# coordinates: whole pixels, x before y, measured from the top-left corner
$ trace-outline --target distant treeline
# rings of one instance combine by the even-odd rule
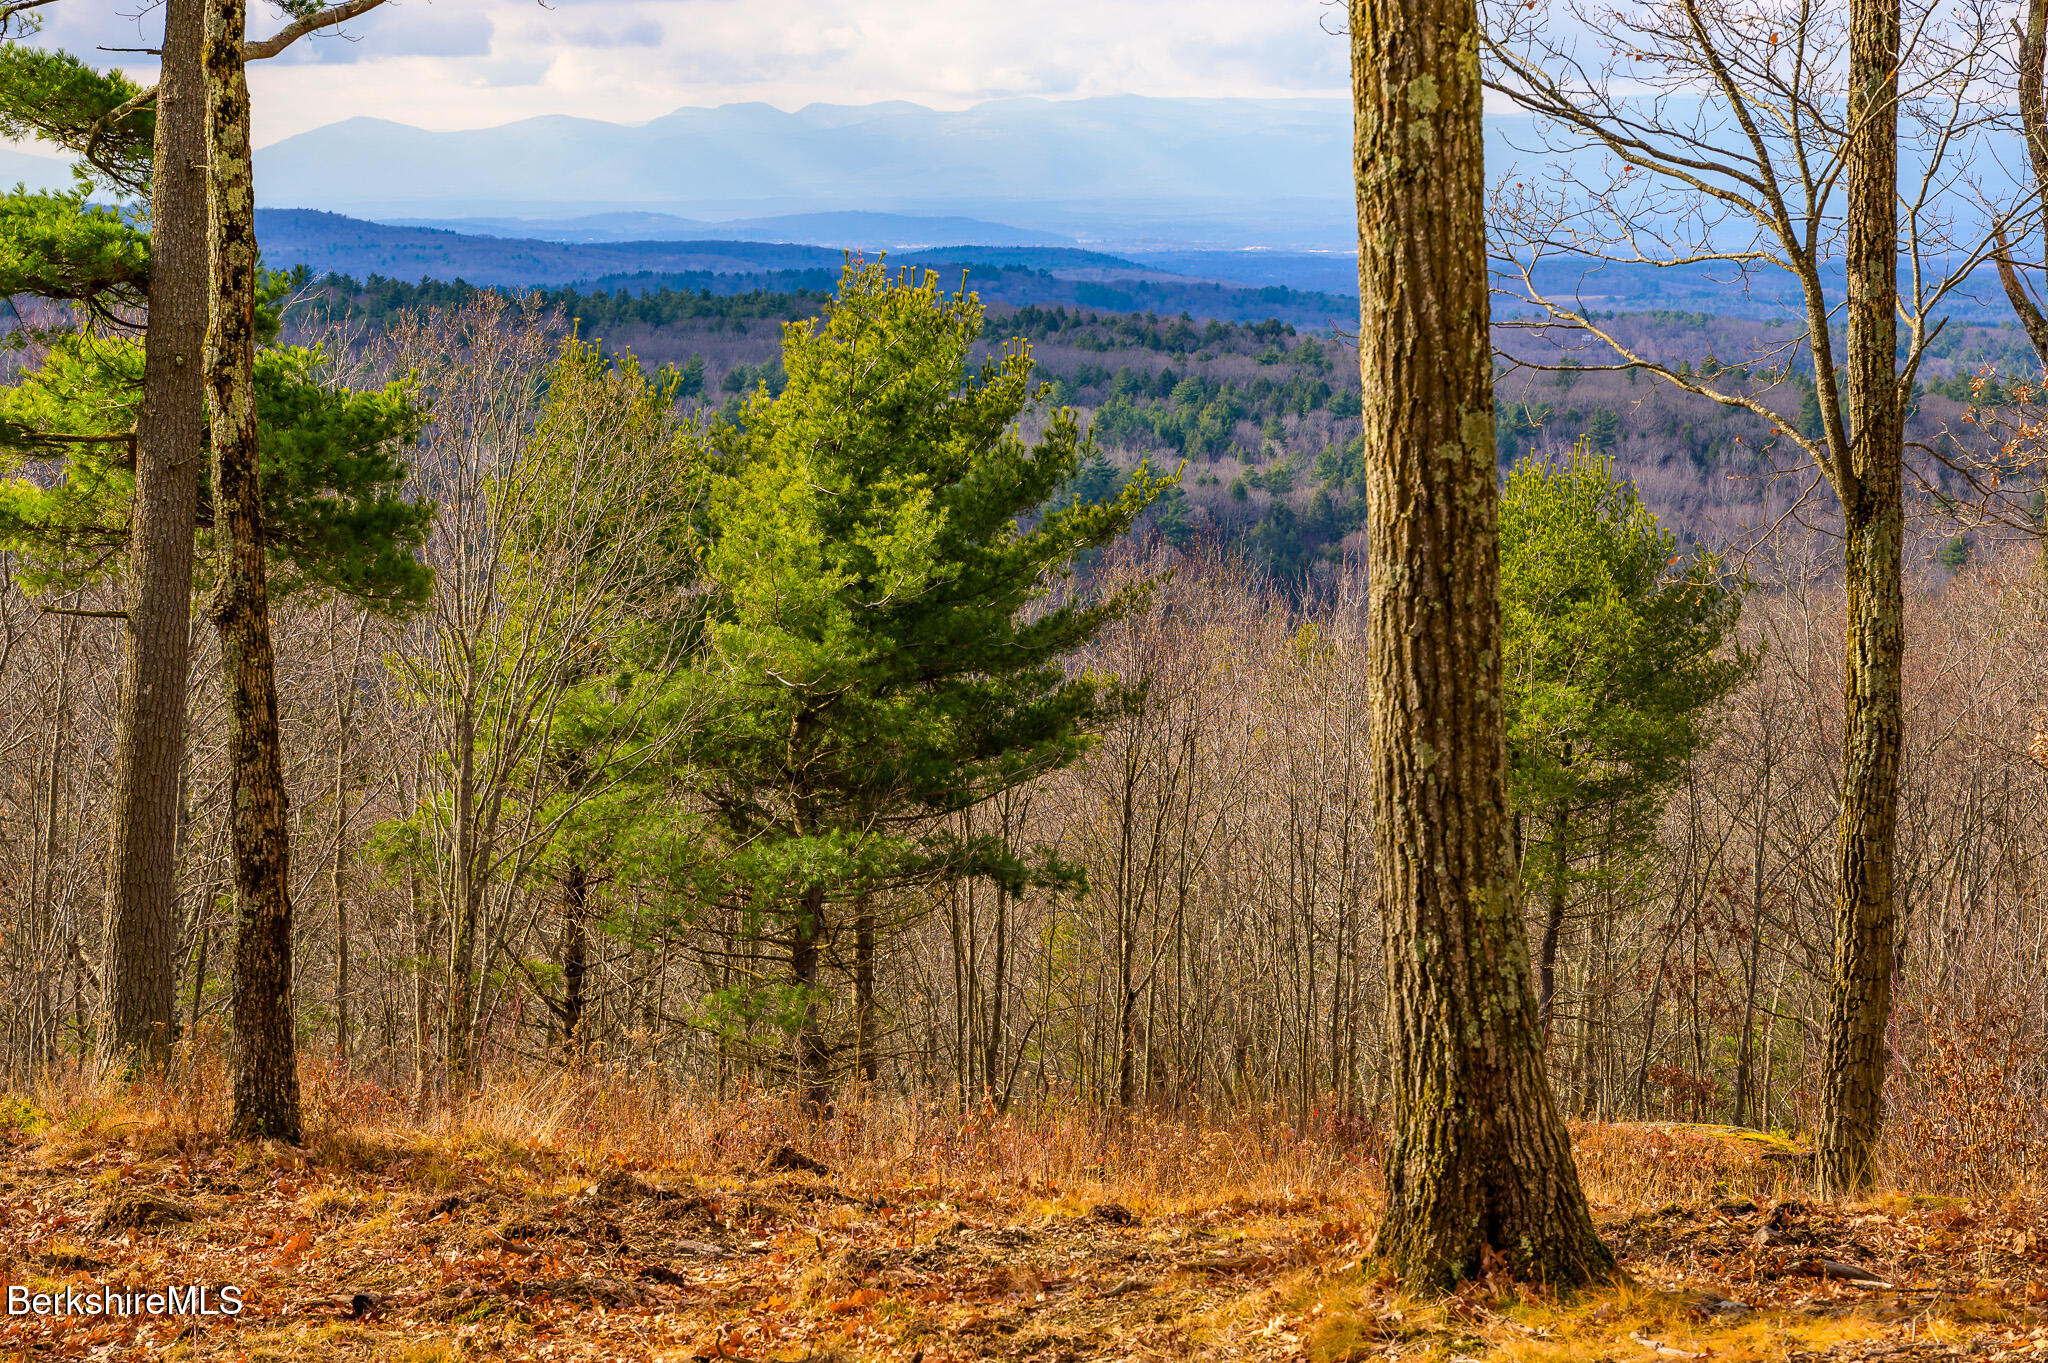
[[[321,296],[315,305],[377,323],[409,309],[457,307],[483,293],[536,297],[544,307],[557,308],[587,332],[629,325],[659,327],[693,323],[800,319],[821,313],[838,281],[824,270],[778,271],[771,276],[706,273],[663,277],[670,282],[643,288],[576,286],[519,290],[429,279],[410,282],[375,274],[362,281],[333,272],[312,283]],[[1037,342],[1054,341],[1078,349],[1108,352],[1136,348],[1175,356],[1199,352],[1256,354],[1263,364],[1281,360],[1280,343],[1301,341],[1297,325],[1278,318],[1239,322],[1142,312],[1105,311],[1086,306],[1025,304],[1012,309],[996,308],[996,332]],[[1311,349],[1324,372],[1330,367],[1319,342],[1305,340],[1288,359],[1299,361]],[[1244,291],[1306,297],[1285,288]],[[779,287],[762,285],[770,277]]]
[[[793,320],[818,314],[828,300],[833,281],[822,271],[796,271],[820,287],[733,289],[735,283],[758,283],[760,276],[704,274],[695,287],[663,288],[636,293],[622,289],[606,292],[567,286],[521,290],[473,285],[461,280],[409,282],[374,274],[361,281],[332,272],[318,281],[316,305],[378,324],[408,310],[458,307],[485,293],[536,298],[546,308],[557,308],[585,330],[629,324],[660,326],[707,320]]]
[[[1214,319],[1199,323],[1188,313],[1165,317],[1153,312],[1105,312],[1090,308],[1026,304],[1001,317],[1001,331],[1036,342],[1055,342],[1072,348],[1107,352],[1135,348],[1171,355],[1259,353],[1263,363],[1276,363],[1281,357],[1277,347],[1282,340],[1294,340],[1301,335],[1295,325],[1275,317],[1249,322],[1230,322]],[[1080,379],[1079,383],[1106,382],[1111,377],[1105,368],[1099,380]],[[1322,354],[1320,343],[1308,342],[1318,355]]]
[[[1233,325],[1272,319],[1283,325],[1324,329],[1356,319],[1355,298],[1278,286],[1246,287],[1196,279],[1074,280],[1037,267],[924,254],[890,260],[908,269],[931,270],[948,289],[964,283],[991,306],[1101,314],[1116,313],[1182,319],[1199,335],[1203,318]],[[838,282],[838,270],[820,266],[737,272],[692,271],[613,274],[583,282],[532,290],[593,324],[637,323],[655,325],[733,313],[705,312],[708,299],[785,297],[798,316],[815,314]],[[332,272],[321,281],[333,296],[354,295],[360,313],[374,317],[382,310],[434,304],[469,297],[483,286],[424,278],[414,284],[374,272],[362,281]],[[503,293],[522,292],[515,287],[490,286]]]

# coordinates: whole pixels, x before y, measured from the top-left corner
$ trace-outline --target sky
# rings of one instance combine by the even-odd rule
[[[1342,10],[1323,0],[656,0],[390,0],[342,32],[307,41],[251,70],[258,146],[348,117],[373,116],[435,129],[476,128],[547,114],[639,123],[679,108],[758,100],[789,111],[811,103],[859,104],[898,99],[949,109],[1013,95],[1064,98],[1117,94],[1272,98],[1344,96],[1346,47],[1335,31]],[[161,31],[161,11],[144,0],[58,0],[37,40],[151,79],[150,58],[95,49],[150,46]],[[281,27],[276,9],[252,0],[252,36]]]

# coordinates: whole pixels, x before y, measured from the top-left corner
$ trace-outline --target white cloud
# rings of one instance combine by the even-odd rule
[[[347,25],[348,38],[330,36],[252,71],[259,144],[347,117],[364,115],[440,128],[480,127],[548,113],[637,123],[686,106],[760,100],[790,110],[812,102],[850,104],[899,99],[948,108],[1013,95],[1342,96],[1346,44],[1324,28],[1334,12],[1325,0],[784,0],[525,0],[395,0]],[[65,0],[42,11],[51,16],[43,39],[151,77],[148,55],[96,52],[94,48],[153,46],[161,29],[161,7],[124,19],[90,0]],[[266,33],[282,21],[269,5],[255,4],[251,32]]]
[[[557,34],[530,27],[526,32],[543,43],[565,42],[572,46],[589,48],[656,47],[661,45],[664,35],[661,25],[652,19],[644,17],[614,26],[587,24],[566,28]]]
[[[436,4],[388,4],[358,21],[314,34],[294,44],[274,60],[280,64],[331,64],[360,65],[402,57],[474,58],[492,56],[495,25],[485,6],[444,2]],[[267,26],[252,21],[251,33],[264,34]]]

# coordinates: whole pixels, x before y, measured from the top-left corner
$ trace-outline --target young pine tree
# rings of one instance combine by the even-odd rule
[[[1501,584],[1510,801],[1522,826],[1538,830],[1526,844],[1524,879],[1542,886],[1543,912],[1537,963],[1538,1009],[1547,1032],[1554,1004],[1557,954],[1573,888],[1588,854],[1611,874],[1645,843],[1685,764],[1707,739],[1707,711],[1741,681],[1750,660],[1725,647],[1739,617],[1741,593],[1710,554],[1680,555],[1675,539],[1642,504],[1632,484],[1615,476],[1609,460],[1582,447],[1557,463],[1524,458],[1510,474],[1501,505]]]
[[[374,390],[353,390],[328,381],[326,355],[319,347],[265,346],[254,359],[263,539],[277,559],[269,589],[277,597],[304,589],[338,592],[374,609],[396,611],[419,605],[431,587],[431,574],[417,559],[434,507],[405,496],[406,450],[426,418],[408,384],[400,380]],[[30,588],[67,589],[112,570],[135,531],[137,474],[122,445],[85,442],[92,433],[135,430],[144,398],[145,345],[130,338],[83,328],[53,340],[39,365],[0,392],[0,422],[24,433],[22,455],[62,451],[62,479],[14,477],[0,450],[0,543],[23,556],[21,575]],[[201,474],[194,513],[199,546],[208,545],[218,523],[210,482]],[[267,336],[276,333],[276,317],[263,308],[257,322]],[[208,588],[207,564],[190,586]]]
[[[850,265],[823,323],[794,322],[784,330],[785,389],[756,389],[737,424],[720,422],[690,441],[712,471],[704,497],[704,577],[713,602],[702,656],[690,675],[698,721],[691,763],[728,855],[709,862],[704,894],[734,906],[787,956],[787,981],[772,1003],[794,1045],[800,1097],[815,1110],[827,1103],[836,1060],[823,1023],[823,960],[846,917],[862,917],[856,949],[873,951],[866,909],[875,894],[910,882],[983,875],[1015,888],[1034,873],[1016,852],[987,840],[948,839],[943,818],[1077,759],[1120,693],[1103,677],[1068,675],[1062,660],[1135,602],[1132,595],[1037,609],[1076,555],[1124,534],[1164,484],[1141,469],[1111,501],[1042,509],[1085,463],[1086,445],[1070,410],[1055,413],[1032,445],[1016,434],[1016,419],[1046,391],[1032,385],[1029,351],[1019,343],[975,371],[968,362],[985,317],[975,296],[940,294],[933,278],[892,280],[880,265]]]

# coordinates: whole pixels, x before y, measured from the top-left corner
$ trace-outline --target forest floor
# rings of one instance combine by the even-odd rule
[[[240,1288],[240,1315],[0,1314],[0,1358],[334,1359],[915,1360],[1310,1359],[1544,1360],[2048,1358],[2048,1202],[1892,1196],[1852,1207],[1813,1203],[1788,1189],[1786,1171],[1687,1128],[1581,1128],[1578,1139],[1604,1233],[1631,1279],[1625,1286],[1560,1299],[1481,1281],[1446,1299],[1410,1298],[1360,1264],[1375,1211],[1369,1183],[1350,1163],[1294,1187],[1253,1176],[1211,1134],[1180,1153],[1217,1155],[1213,1176],[1157,1156],[1167,1138],[1154,1126],[1149,1161],[1092,1159],[1056,1181],[1039,1174],[1055,1141],[985,1121],[945,1154],[856,1155],[836,1136],[789,1144],[789,1128],[728,1113],[727,1131],[758,1126],[749,1136],[681,1147],[653,1137],[654,1158],[472,1125],[315,1131],[305,1147],[230,1145],[192,1125],[114,1105],[55,1120],[0,1096],[0,1284],[28,1295],[187,1288]],[[1264,1174],[1303,1173],[1299,1150]],[[1690,1193],[1652,1207],[1645,1192]]]

